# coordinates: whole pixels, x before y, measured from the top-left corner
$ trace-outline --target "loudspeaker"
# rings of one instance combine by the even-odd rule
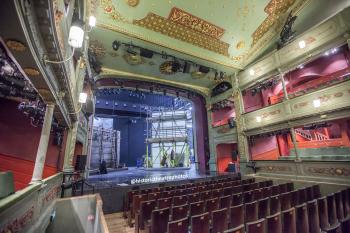
[[[204,66],[200,66],[199,69],[200,72],[204,73],[208,73],[210,70],[210,68]]]
[[[233,161],[237,161],[237,157],[238,153],[237,150],[232,151],[232,155],[231,153],[232,159]]]
[[[75,168],[76,171],[81,171],[85,170],[85,168],[87,160],[87,155],[77,155],[76,159]]]
[[[236,127],[236,123],[234,118],[232,117],[228,119],[228,123],[230,128],[232,128]]]
[[[191,64],[187,62],[185,62],[184,65],[183,69],[183,73],[189,73],[190,72]]]
[[[152,58],[153,56],[153,51],[147,49],[141,48],[140,51],[140,56],[143,57],[148,58]]]

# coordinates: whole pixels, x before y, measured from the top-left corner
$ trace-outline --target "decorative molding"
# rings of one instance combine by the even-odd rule
[[[37,69],[28,67],[29,68],[23,68],[23,72],[24,71],[26,75],[33,77],[34,76],[39,76],[40,74],[40,73]]]
[[[259,171],[260,173],[260,171],[269,172],[288,172],[292,171],[292,168],[290,166],[274,165],[271,165],[267,166],[260,166],[258,167]]]
[[[126,53],[122,56],[125,61],[130,65],[137,65],[144,64],[145,62],[145,60],[139,55],[134,55],[127,53]]]
[[[139,0],[126,0],[127,4],[132,7],[136,7],[139,3]]]
[[[106,49],[100,41],[96,40],[93,40],[89,42],[89,48],[97,57],[101,57],[100,58],[105,56],[106,54]]]
[[[349,168],[341,167],[308,167],[307,171],[312,174],[322,175],[333,176],[350,176],[350,170]]]
[[[210,36],[214,38],[219,39],[221,38],[225,31],[224,29],[193,15],[176,7],[173,7],[169,15],[168,19],[172,21],[187,27],[195,30],[208,36]]]
[[[134,20],[132,24],[163,34],[172,38],[180,40],[191,44],[211,51],[229,57],[228,49],[230,45],[227,43],[197,31],[197,30],[188,27],[181,24],[152,13],[148,13],[146,17],[140,20]]]
[[[6,43],[7,47],[13,51],[18,52],[24,52],[26,50],[26,46],[21,42],[16,40],[7,40]]]

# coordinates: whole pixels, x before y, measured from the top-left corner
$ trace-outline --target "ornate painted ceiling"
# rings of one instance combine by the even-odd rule
[[[108,75],[131,77],[135,74],[140,79],[158,79],[171,86],[174,82],[185,88],[196,90],[203,93],[207,92],[215,84],[213,71],[207,74],[196,76],[195,69],[188,74],[180,73],[166,75],[159,70],[159,66],[164,62],[164,58],[155,55],[152,59],[140,57],[136,59],[131,58],[122,50],[114,51],[111,46],[114,40],[133,44],[159,53],[163,51],[179,58],[189,60],[201,65],[222,71],[230,75],[263,54],[269,48],[274,47],[281,29],[290,11],[299,16],[306,12],[310,12],[309,8],[321,7],[314,0],[164,0],[91,0],[88,7],[90,15],[97,16],[97,27],[90,32],[90,46],[96,54],[103,67],[101,77]]]

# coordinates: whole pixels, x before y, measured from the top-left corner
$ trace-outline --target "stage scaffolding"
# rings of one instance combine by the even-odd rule
[[[192,124],[191,117],[188,116],[188,110],[181,110],[170,108],[149,108],[147,114],[146,123],[147,121],[146,138],[146,155],[144,159],[144,167],[149,168],[174,167],[190,167],[189,156],[190,152],[189,151],[188,124]]]

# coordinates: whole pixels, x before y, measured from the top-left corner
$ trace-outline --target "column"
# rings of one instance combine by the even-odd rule
[[[63,170],[66,172],[72,171],[74,170],[73,165],[74,150],[75,148],[77,134],[78,122],[77,120],[68,131],[67,140],[65,151],[64,164]]]
[[[40,139],[38,148],[36,158],[33,174],[32,178],[32,182],[37,182],[42,180],[43,171],[47,152],[50,134],[53,115],[54,108],[54,104],[49,102],[46,106],[46,108],[43,125],[42,127]]]
[[[295,150],[296,157],[295,161],[301,161],[301,159],[299,157],[298,150],[297,152],[298,147],[297,146],[297,142],[295,133],[295,129],[292,127],[291,129],[290,127],[290,132],[292,140],[293,145]]]
[[[282,84],[284,96],[284,99],[288,100],[289,99],[286,87],[284,76],[284,75],[280,70],[280,77]]]

